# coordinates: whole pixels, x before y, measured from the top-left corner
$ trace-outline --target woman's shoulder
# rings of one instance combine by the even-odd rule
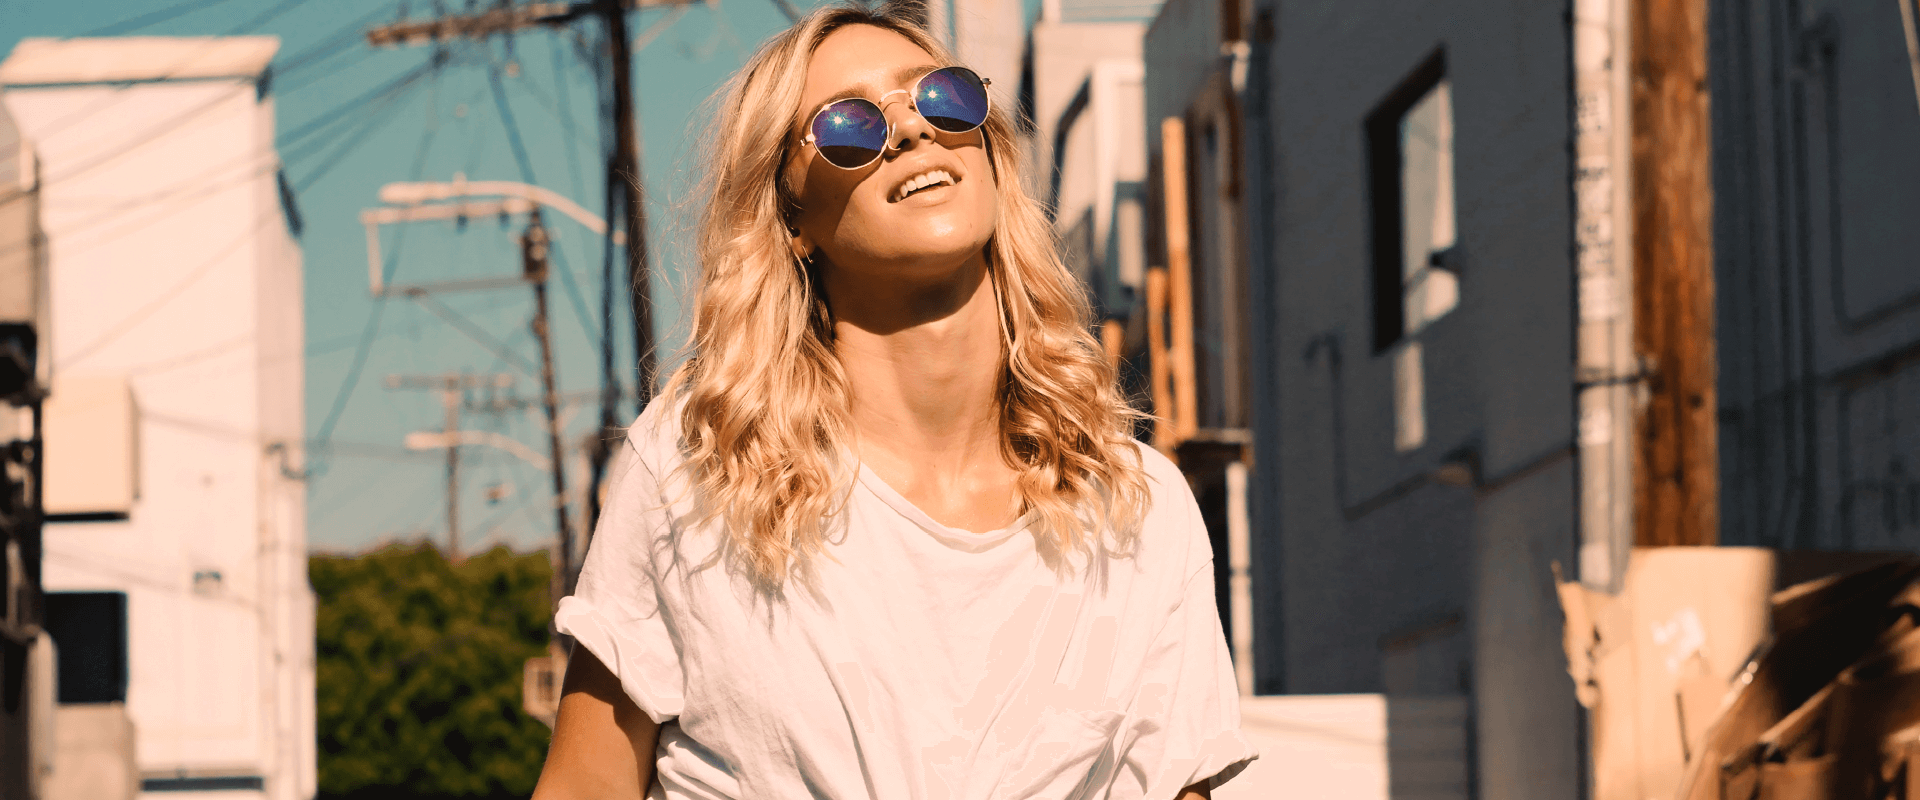
[[[665,477],[684,460],[681,433],[681,412],[685,400],[671,395],[655,395],[631,425],[627,427],[625,440],[632,457],[657,478]]]
[[[1160,501],[1170,493],[1175,496],[1169,500],[1178,500],[1180,495],[1192,496],[1185,477],[1176,464],[1165,454],[1148,444],[1135,439],[1132,443],[1140,468],[1147,479],[1150,497],[1155,501]]]
[[[1197,567],[1194,560],[1210,558],[1211,549],[1196,499],[1186,477],[1172,459],[1150,445],[1136,440],[1133,445],[1146,486],[1146,506],[1138,530],[1138,544],[1142,562],[1160,569],[1182,571]]]

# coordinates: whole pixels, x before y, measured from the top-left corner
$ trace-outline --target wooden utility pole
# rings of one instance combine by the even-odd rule
[[[1636,545],[1716,545],[1718,516],[1717,406],[1711,225],[1712,211],[1707,80],[1707,0],[1635,0],[1630,4],[1632,113],[1633,295],[1635,345],[1649,373],[1647,397],[1637,420],[1634,465]]]
[[[532,329],[539,343],[541,355],[542,402],[549,435],[551,467],[557,530],[556,574],[553,583],[553,601],[556,608],[560,599],[572,592],[574,577],[574,544],[567,506],[563,441],[558,418],[558,399],[550,330],[546,281],[548,274],[550,239],[537,209],[530,213],[526,230],[521,239],[524,272],[533,289],[536,306]]]
[[[1155,411],[1153,441],[1154,447],[1170,455],[1175,444],[1174,426],[1169,414],[1174,406],[1166,328],[1167,268],[1157,266],[1146,270],[1145,285],[1149,369],[1151,396]]]
[[[650,295],[650,277],[644,194],[641,179],[632,80],[632,56],[624,8],[619,0],[596,0],[594,8],[604,21],[610,45],[615,143],[611,180],[617,178],[625,189],[623,198],[627,236],[627,274],[635,349],[637,394],[641,407],[650,399],[655,361]]]
[[[460,439],[460,415],[465,391],[470,388],[509,385],[512,379],[508,374],[480,375],[464,373],[449,373],[438,375],[388,375],[385,383],[388,389],[436,390],[440,391],[445,413],[445,423],[438,443],[446,449],[447,553],[448,560],[456,563],[462,559],[458,505],[459,493],[458,466]]]
[[[1173,442],[1158,445],[1168,450],[1193,437],[1198,430],[1196,371],[1194,347],[1191,259],[1185,127],[1182,117],[1171,116],[1163,119],[1161,126],[1161,189],[1163,209],[1163,229],[1167,266],[1167,324],[1170,328],[1169,370],[1173,407],[1170,415],[1166,409],[1156,409],[1157,413],[1170,418]]]
[[[369,30],[366,40],[375,45],[420,44],[458,37],[479,39],[534,27],[566,24],[584,16],[597,16],[604,24],[608,38],[613,125],[615,140],[607,174],[609,207],[617,197],[625,210],[627,285],[632,320],[638,405],[644,407],[651,397],[656,361],[651,309],[649,253],[646,236],[646,206],[641,175],[632,75],[632,50],[625,12],[636,8],[693,4],[694,0],[588,0],[584,2],[509,5],[482,12],[398,23]],[[613,435],[618,423],[616,407],[619,393],[610,374],[606,376],[601,414],[602,440]],[[611,449],[602,444],[591,451],[592,479],[596,488],[604,476]],[[614,336],[610,329],[602,333],[603,358],[610,364]],[[589,500],[588,536],[597,521],[598,502]],[[774,0],[791,20],[796,14],[784,0]],[[612,294],[614,287],[608,279],[602,291]],[[607,208],[608,224],[613,225],[612,208]]]
[[[644,408],[652,395],[655,366],[644,193],[641,179],[631,74],[632,55],[624,10],[617,0],[597,0],[593,6],[605,25],[610,46],[613,121],[616,140],[607,178],[609,206],[615,198],[614,185],[617,181],[628,237],[626,251],[628,295],[633,324],[636,373],[633,377],[638,407]],[[603,398],[600,417],[601,432],[590,453],[591,485],[588,489],[587,537],[591,537],[601,509],[599,494],[613,451],[610,439],[617,434],[617,379],[611,373],[613,338],[609,330],[602,344],[607,372],[603,377]],[[606,211],[610,225],[614,216],[611,206]],[[610,274],[604,291],[612,292]]]

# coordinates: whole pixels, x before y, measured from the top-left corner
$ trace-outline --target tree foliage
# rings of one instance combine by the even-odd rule
[[[547,748],[549,729],[521,709],[524,661],[546,652],[550,565],[545,553],[517,555],[502,547],[453,565],[429,546],[394,546],[356,557],[317,556],[310,559],[310,578],[319,602],[316,626],[319,788],[322,798],[366,800],[389,797],[450,798],[526,797],[531,793]]]

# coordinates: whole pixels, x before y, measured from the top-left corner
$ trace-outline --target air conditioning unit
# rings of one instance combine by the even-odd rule
[[[549,655],[530,659],[525,663],[523,675],[523,708],[531,716],[539,720],[551,728],[557,717],[567,659],[563,652],[556,648],[551,650]]]

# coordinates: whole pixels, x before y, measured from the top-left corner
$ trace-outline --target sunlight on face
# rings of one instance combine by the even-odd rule
[[[848,171],[826,162],[813,147],[798,148],[788,162],[788,177],[802,206],[794,225],[833,269],[879,279],[934,278],[980,254],[993,231],[998,202],[982,129],[954,135],[933,128],[911,108],[904,90],[885,98],[882,108],[893,128],[891,148],[872,164]],[[878,102],[889,92],[909,89],[920,75],[942,66],[905,36],[874,26],[854,25],[830,33],[811,57],[803,98],[793,129],[803,136],[814,114],[829,100],[852,95]],[[937,169],[954,177],[952,185],[934,185],[901,197],[902,186]]]

